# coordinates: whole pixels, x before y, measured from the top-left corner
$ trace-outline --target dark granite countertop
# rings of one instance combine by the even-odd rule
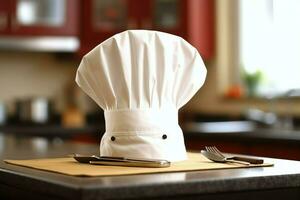
[[[272,162],[276,165],[272,167],[239,169],[231,169],[203,171],[151,174],[145,175],[136,175],[105,177],[75,177],[6,164],[2,160],[0,163],[0,199],[16,198],[31,199],[265,199],[269,198],[276,199],[299,199],[300,195],[300,162],[278,159],[264,158],[268,162]],[[43,141],[39,138],[24,138],[19,136],[0,134],[0,154],[1,160],[6,159],[21,159],[30,158],[53,157],[60,156],[76,152],[93,154],[98,152],[98,146],[70,142],[59,143]]]
[[[294,144],[300,144],[300,130],[296,129],[291,130],[276,128],[265,128],[257,127],[253,124],[248,122],[240,121],[236,122],[241,124],[237,125],[239,126],[243,125],[243,128],[236,128],[232,127],[227,129],[229,130],[218,128],[220,127],[212,128],[205,128],[209,126],[215,122],[204,123],[200,122],[195,122],[184,124],[182,128],[185,135],[185,138],[191,140],[197,138],[215,139],[216,138],[224,141],[228,140],[232,141],[255,142],[263,143],[264,142],[272,142],[276,143],[277,142],[283,144],[283,143]]]

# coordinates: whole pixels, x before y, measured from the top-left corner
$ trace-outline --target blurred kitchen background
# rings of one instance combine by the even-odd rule
[[[105,130],[103,112],[98,106],[77,87],[74,80],[76,71],[82,56],[88,52],[98,44],[114,34],[129,29],[149,29],[167,32],[181,36],[197,48],[205,62],[208,72],[206,82],[196,95],[180,112],[179,119],[184,132],[186,144],[189,150],[200,150],[205,145],[215,145],[228,152],[293,159],[300,160],[300,9],[300,1],[296,0],[126,0],[0,0],[0,154],[5,154],[4,150],[6,145],[16,148],[23,145],[25,149],[28,142],[42,152],[47,148],[56,148],[55,145],[62,145],[66,142],[98,143]],[[22,143],[22,138],[26,138],[26,143]]]

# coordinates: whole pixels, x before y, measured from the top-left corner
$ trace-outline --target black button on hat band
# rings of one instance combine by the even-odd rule
[[[116,138],[113,136],[111,137],[111,141],[115,141]]]
[[[167,139],[167,135],[165,133],[163,136],[162,134],[162,139]]]

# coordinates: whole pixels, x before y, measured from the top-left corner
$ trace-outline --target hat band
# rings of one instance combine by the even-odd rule
[[[100,149],[100,155],[105,156],[132,157],[142,158],[165,159],[172,161],[186,160],[186,152],[183,135],[178,123],[178,111],[175,109],[148,109],[146,110],[123,110],[105,111],[106,131],[101,140]]]

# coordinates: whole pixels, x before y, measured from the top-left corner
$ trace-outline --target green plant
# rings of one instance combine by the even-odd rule
[[[263,76],[262,72],[258,70],[253,73],[246,72],[244,69],[243,73],[243,77],[242,75],[245,84],[247,88],[248,96],[256,96],[257,94],[257,90],[258,86],[261,81]]]

